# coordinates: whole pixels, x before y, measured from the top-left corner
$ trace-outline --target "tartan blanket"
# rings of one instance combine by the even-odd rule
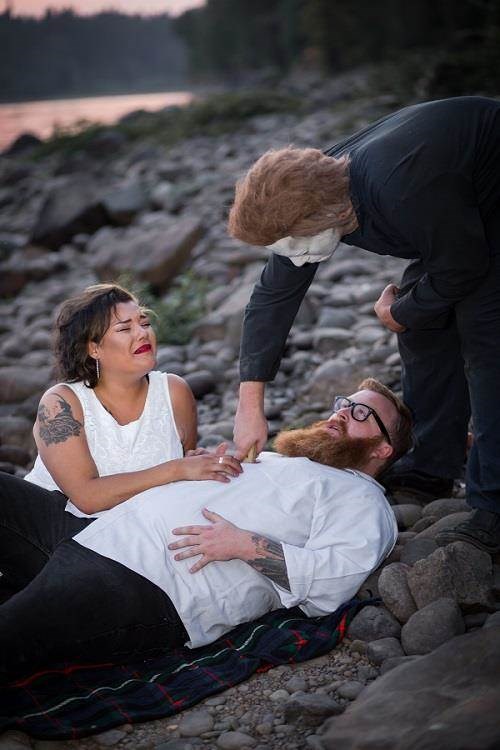
[[[296,663],[322,655],[334,648],[344,637],[348,624],[361,607],[372,602],[353,599],[332,614],[317,618],[307,618],[299,608],[275,610],[252,622],[242,624],[210,645],[195,649],[182,648],[148,660],[121,665],[106,663],[86,665],[62,664],[18,680],[0,689],[0,731],[15,729],[40,739],[75,739],[104,731],[125,723],[141,722],[170,716],[243,681],[256,672],[264,672],[277,665]]]

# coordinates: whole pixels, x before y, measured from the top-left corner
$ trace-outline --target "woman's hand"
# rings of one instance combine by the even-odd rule
[[[390,309],[392,304],[396,301],[399,290],[397,286],[393,284],[389,284],[384,289],[374,306],[374,310],[377,316],[383,325],[390,330],[397,333],[405,332],[406,328],[397,322],[393,317]]]
[[[180,475],[179,479],[188,480],[205,480],[210,479],[226,483],[229,482],[231,477],[238,477],[243,470],[240,461],[236,458],[226,453],[227,447],[227,443],[222,443],[212,452],[202,448],[199,448],[188,452],[184,458],[179,460],[180,464]]]
[[[191,574],[196,572],[212,561],[224,561],[243,557],[251,536],[249,532],[241,529],[217,514],[205,508],[202,512],[205,518],[211,522],[210,526],[193,525],[184,527],[180,527],[172,530],[172,534],[184,536],[182,540],[168,544],[168,548],[172,550],[188,548],[173,557],[177,561],[201,555],[201,559],[196,562],[190,569]]]

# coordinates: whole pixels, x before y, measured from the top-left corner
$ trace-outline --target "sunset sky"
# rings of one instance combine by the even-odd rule
[[[14,15],[25,15],[36,16],[43,15],[47,8],[57,10],[70,7],[80,14],[90,14],[111,9],[126,13],[139,13],[143,14],[163,12],[168,12],[173,15],[178,14],[189,8],[198,7],[205,4],[205,0],[0,0],[0,11],[9,7]]]

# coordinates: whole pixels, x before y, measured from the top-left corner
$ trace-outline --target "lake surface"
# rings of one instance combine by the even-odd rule
[[[48,138],[57,126],[65,127],[73,125],[82,120],[111,124],[129,112],[139,109],[155,111],[167,106],[188,104],[194,96],[189,92],[176,92],[89,97],[73,99],[34,101],[0,104],[0,151],[4,149],[23,132],[30,132],[41,138]]]

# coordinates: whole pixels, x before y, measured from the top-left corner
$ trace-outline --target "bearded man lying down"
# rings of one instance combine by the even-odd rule
[[[336,397],[331,417],[307,428],[279,433],[275,443],[277,453],[262,453],[258,464],[245,464],[243,473],[226,485],[216,481],[179,482],[143,491],[87,524],[73,539],[61,541],[42,571],[22,590],[0,607],[0,653],[5,656],[4,670],[11,674],[69,658],[87,661],[101,659],[123,661],[184,644],[195,647],[209,643],[242,622],[252,620],[275,608],[299,606],[307,616],[330,614],[354,595],[362,583],[393,549],[397,534],[395,519],[376,476],[411,446],[411,422],[408,410],[393,393],[374,379],[366,380],[348,397]]]

